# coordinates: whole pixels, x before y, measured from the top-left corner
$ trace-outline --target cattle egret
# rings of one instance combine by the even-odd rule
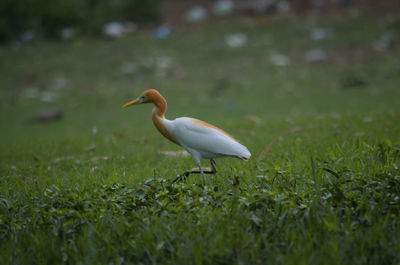
[[[155,105],[152,112],[152,119],[155,126],[162,135],[174,143],[183,147],[187,152],[191,154],[197,164],[199,169],[185,171],[182,175],[175,179],[174,182],[179,179],[189,176],[189,174],[201,174],[205,183],[204,174],[213,174],[217,172],[214,158],[223,157],[234,157],[247,160],[252,156],[248,149],[237,141],[227,133],[220,129],[212,125],[197,119],[185,117],[178,118],[174,120],[169,120],[164,117],[167,107],[167,103],[164,97],[156,90],[151,89],[143,92],[138,98],[133,100],[122,106],[124,108],[138,104],[152,103]],[[201,164],[202,158],[210,159],[212,169],[203,171]]]

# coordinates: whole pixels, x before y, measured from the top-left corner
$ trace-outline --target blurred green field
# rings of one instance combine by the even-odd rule
[[[231,19],[175,30],[167,40],[158,39],[146,30],[118,40],[80,39],[71,42],[36,42],[18,47],[12,45],[0,47],[0,244],[0,264],[398,264],[400,260],[400,138],[400,29],[382,16],[342,13],[323,17],[310,15],[256,19]],[[185,116],[202,119],[227,131],[249,148],[254,157],[247,163],[232,159],[217,159],[218,174],[208,177],[208,185],[203,187],[200,176],[191,176],[186,182],[170,184],[176,176],[195,165],[193,158],[164,156],[160,152],[181,149],[162,137],[152,125],[150,105],[120,110],[122,105],[149,88],[158,89],[168,101],[167,119]],[[62,109],[63,118],[58,121],[43,123],[35,121],[37,111],[55,107]],[[319,63],[304,62],[304,53],[315,48],[326,50],[327,59]],[[234,33],[246,34],[248,41],[243,47],[229,48],[224,39]],[[310,28],[329,28],[328,38],[318,41],[310,39]],[[272,54],[283,54],[291,58],[288,66],[277,66],[270,62]],[[378,51],[374,47],[389,34],[393,36],[385,49]],[[256,159],[273,139],[277,139],[264,158]]]

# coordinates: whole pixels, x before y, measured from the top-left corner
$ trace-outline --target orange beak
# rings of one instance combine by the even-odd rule
[[[140,102],[138,101],[140,100],[137,99],[133,100],[127,103],[120,108],[125,108],[136,104]]]

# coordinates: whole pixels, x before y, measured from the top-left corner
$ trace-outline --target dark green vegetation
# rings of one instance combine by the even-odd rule
[[[1,96],[0,101],[1,148],[0,155],[0,264],[309,264],[398,264],[400,260],[400,124],[400,59],[399,39],[394,36],[384,52],[372,50],[373,43],[387,33],[398,36],[396,25],[382,17],[340,14],[329,18],[302,17],[279,19],[228,21],[193,29],[189,33],[178,29],[168,40],[158,40],[145,32],[113,42],[83,40],[78,43],[40,43],[15,50],[6,46],[0,49]],[[158,151],[179,150],[177,146],[167,142],[153,127],[150,117],[151,107],[147,105],[121,111],[120,106],[148,88],[159,88],[169,103],[168,118],[191,116],[205,120],[228,131],[252,150],[253,158],[247,163],[232,159],[217,159],[218,174],[208,177],[208,186],[203,186],[200,176],[191,176],[186,183],[170,184],[177,174],[195,165],[192,159],[159,155]],[[58,122],[40,123],[34,121],[35,113],[43,107],[59,106],[65,115]],[[316,47],[326,49],[328,60],[319,64],[308,64],[303,61],[303,52]],[[229,49],[224,42],[225,35],[238,32],[247,34],[249,42],[243,48]],[[332,35],[321,41],[310,40],[307,28],[313,25],[332,29]],[[279,68],[268,61],[272,52],[287,54],[291,59],[289,66]],[[277,137],[266,156],[258,162],[256,157]],[[61,76],[68,80],[67,85],[54,87],[52,82]],[[45,103],[38,99],[50,91],[55,101]],[[99,132],[93,136],[93,127]]]
[[[61,30],[67,27],[72,27],[80,33],[97,33],[102,32],[104,25],[111,21],[126,21],[147,22],[156,20],[159,16],[159,6],[160,0],[148,0],[144,1],[140,0],[110,1],[82,0],[54,0],[50,1],[44,0],[2,0],[0,4],[0,42],[20,40],[23,33],[27,31],[34,31],[36,36],[58,38]]]

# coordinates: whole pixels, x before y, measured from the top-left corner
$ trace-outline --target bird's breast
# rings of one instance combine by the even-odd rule
[[[158,131],[165,137],[169,140],[176,144],[180,145],[177,140],[175,136],[171,133],[170,129],[165,126],[166,119],[164,117],[160,117],[157,113],[158,112],[153,111],[152,118],[154,124]]]

